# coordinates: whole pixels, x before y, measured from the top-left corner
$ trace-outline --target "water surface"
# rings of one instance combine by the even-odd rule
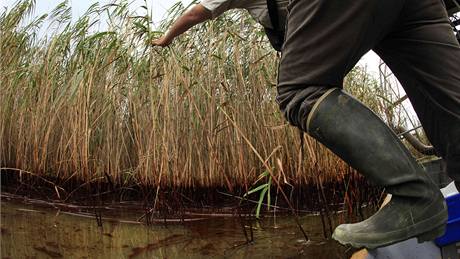
[[[2,198],[1,205],[1,258],[316,258],[344,258],[347,250],[333,241],[324,239],[320,216],[301,216],[301,223],[311,239],[307,244],[291,216],[270,217],[258,222],[253,221],[252,225],[254,240],[251,244],[245,244],[246,239],[243,233],[241,221],[236,217],[213,217],[190,222],[162,223],[157,223],[150,226],[136,223],[136,216],[142,215],[142,212],[128,211],[118,211],[109,216],[117,215],[117,220],[104,219],[100,228],[94,218],[77,216],[58,209]],[[246,221],[246,231],[251,227]]]

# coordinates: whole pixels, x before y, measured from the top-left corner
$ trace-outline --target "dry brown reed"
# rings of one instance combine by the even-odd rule
[[[221,187],[231,190],[237,187],[247,190],[265,169],[262,163],[250,145],[265,159],[279,181],[296,186],[344,181],[353,171],[343,162],[308,136],[299,137],[299,131],[287,124],[274,100],[278,56],[270,48],[261,29],[245,13],[236,12],[200,26],[176,40],[172,47],[164,49],[150,47],[147,42],[157,35],[151,30],[149,16],[130,13],[127,4],[122,2],[106,6],[93,5],[84,16],[71,24],[68,6],[64,4],[57,7],[49,17],[26,19],[34,7],[33,2],[23,1],[0,15],[0,141],[0,163],[2,168],[16,168],[43,177],[68,180],[73,179],[88,182],[101,177],[118,185],[136,184],[149,186],[205,188]],[[377,82],[362,69],[356,67],[345,80],[345,87],[377,112],[383,115]],[[103,13],[109,17],[107,30],[95,32],[95,24]],[[37,35],[45,20],[58,29],[42,38]],[[182,9],[176,5],[170,12],[172,20]]]

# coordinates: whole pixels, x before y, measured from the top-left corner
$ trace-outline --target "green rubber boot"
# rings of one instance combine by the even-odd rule
[[[307,120],[306,128],[309,134],[315,138],[374,183],[384,187],[388,193],[392,194],[391,201],[371,217],[361,222],[354,224],[344,224],[337,227],[333,234],[333,238],[345,245],[351,245],[355,247],[365,247],[371,249],[388,245],[414,237],[420,242],[432,240],[444,233],[447,219],[447,208],[441,193],[422,167],[415,160],[399,139],[386,125],[381,119],[360,102],[339,89],[331,89],[320,98],[311,111]]]

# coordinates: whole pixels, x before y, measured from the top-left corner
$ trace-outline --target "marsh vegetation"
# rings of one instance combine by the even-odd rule
[[[82,16],[72,22],[69,2],[63,2],[47,15],[33,16],[34,1],[20,1],[11,9],[1,11],[0,18],[0,163],[3,189],[65,201],[96,199],[121,200],[135,198],[143,200],[154,209],[163,206],[168,214],[174,207],[216,205],[226,197],[237,200],[264,183],[262,202],[276,205],[287,197],[294,208],[323,211],[342,210],[353,211],[369,201],[378,201],[382,191],[371,186],[350,167],[314,140],[287,124],[275,103],[278,54],[271,49],[262,29],[243,12],[234,12],[195,28],[181,37],[168,49],[150,47],[149,42],[160,34],[185,8],[179,3],[169,11],[169,16],[159,28],[152,28],[148,7],[140,6],[134,13],[125,0],[102,6],[96,3]],[[359,66],[346,77],[345,89],[367,104],[388,123],[399,125],[406,123],[398,109],[391,106],[400,98]],[[247,198],[259,200],[262,194],[255,192]]]

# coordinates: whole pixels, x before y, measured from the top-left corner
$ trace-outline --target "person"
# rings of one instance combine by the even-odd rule
[[[446,205],[438,188],[387,125],[365,106],[342,90],[344,77],[364,54],[372,49],[381,57],[400,81],[438,155],[445,161],[447,174],[459,185],[460,181],[460,47],[453,32],[442,0],[291,0],[288,6],[287,29],[279,67],[277,100],[283,113],[290,123],[302,129],[318,140],[373,182],[384,187],[392,196],[391,201],[374,215],[360,223],[339,225],[334,231],[333,238],[344,244],[360,247],[374,248],[389,245],[415,236],[420,241],[431,240],[443,234],[447,217]]]
[[[440,157],[444,159],[447,172],[459,187],[460,181],[460,47],[450,26],[446,11],[441,0],[290,0],[286,8],[285,29],[278,75],[277,99],[280,109],[289,123],[308,133],[377,185],[383,186],[392,196],[390,202],[372,216],[362,222],[338,225],[332,237],[342,244],[371,249],[388,245],[414,237],[420,242],[432,240],[444,233],[447,219],[447,208],[441,193],[422,167],[414,158],[388,126],[363,104],[342,90],[343,79],[365,53],[372,49],[386,62],[403,86],[423,126],[427,136]],[[252,0],[203,0],[201,8],[208,19],[216,16],[231,7],[231,3],[238,2],[251,4]],[[195,19],[180,27],[182,16],[167,34],[152,44],[163,46],[186,29],[188,25],[205,20]]]

